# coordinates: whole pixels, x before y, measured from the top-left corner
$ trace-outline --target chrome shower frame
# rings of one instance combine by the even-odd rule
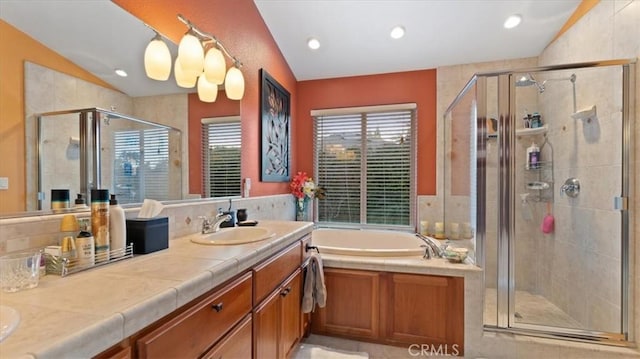
[[[498,112],[499,119],[498,134],[499,148],[498,199],[499,203],[497,245],[498,256],[497,265],[497,326],[485,326],[485,330],[523,334],[541,337],[597,343],[619,346],[633,346],[638,334],[634,332],[631,272],[635,267],[634,259],[628,253],[635,253],[632,232],[634,216],[630,204],[635,199],[631,182],[635,173],[633,145],[635,106],[636,60],[630,59],[568,64],[494,72],[476,73],[444,112],[445,119],[470,90],[476,89],[477,101],[475,129],[476,137],[476,148],[472,162],[476,167],[476,178],[471,178],[472,187],[475,181],[477,234],[476,239],[476,264],[485,268],[486,218],[486,122],[487,115],[486,96],[486,79],[493,77],[498,81]],[[529,73],[541,73],[562,70],[571,70],[619,66],[622,70],[622,184],[620,197],[616,198],[621,215],[621,306],[620,333],[613,333],[520,323],[515,322],[515,278],[514,247],[511,243],[515,238],[515,163],[516,143],[515,126],[516,122],[515,101],[516,74]],[[575,97],[575,74],[568,78],[574,85],[574,113],[576,108]]]

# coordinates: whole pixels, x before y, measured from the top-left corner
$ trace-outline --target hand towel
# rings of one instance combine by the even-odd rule
[[[316,253],[312,253],[309,258],[309,262],[304,280],[304,291],[302,303],[302,309],[303,313],[308,313],[314,311],[317,304],[321,308],[326,305],[326,288],[324,280],[324,276],[321,256]]]

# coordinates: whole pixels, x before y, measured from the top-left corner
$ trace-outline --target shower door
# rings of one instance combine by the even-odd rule
[[[622,101],[623,69],[619,66],[520,73],[512,74],[509,84],[515,93],[510,102],[515,138],[512,162],[513,178],[513,235],[508,246],[513,263],[510,269],[509,308],[509,325],[516,328],[562,332],[582,336],[624,340],[622,283],[623,279],[622,245],[623,241],[623,211],[616,204],[623,195],[623,140]]]
[[[444,121],[454,121],[456,112],[475,113],[469,124],[475,148],[472,152],[470,191],[478,228],[476,239],[477,254],[476,263],[484,268],[485,280],[484,327],[539,336],[627,345],[629,325],[629,272],[633,264],[629,255],[629,200],[630,178],[634,173],[631,160],[634,66],[625,61],[610,61],[605,63],[578,64],[477,75],[446,112]],[[497,134],[489,135],[490,120],[496,118]],[[472,96],[474,100],[464,101],[466,96]],[[445,136],[455,138],[455,131]]]
[[[509,258],[498,262],[498,283],[504,283],[507,289],[498,287],[498,326],[506,324],[510,329],[543,335],[561,335],[583,340],[595,340],[616,344],[625,343],[628,330],[628,245],[629,241],[628,212],[624,203],[628,199],[629,177],[629,104],[624,95],[629,89],[629,68],[621,66],[548,69],[499,75],[499,105],[504,124],[501,129],[499,145],[503,149],[499,167],[510,169],[501,172],[498,249],[498,258]]]

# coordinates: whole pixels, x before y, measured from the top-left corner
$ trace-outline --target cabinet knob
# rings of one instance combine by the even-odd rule
[[[220,303],[212,305],[212,309],[213,309],[217,312],[218,312],[222,311],[223,307],[223,302],[220,302]]]
[[[283,290],[283,291],[279,294],[283,297],[287,296],[291,290],[291,287],[287,287],[287,288]]]

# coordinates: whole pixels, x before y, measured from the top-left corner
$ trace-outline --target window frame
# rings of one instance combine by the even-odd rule
[[[319,221],[318,202],[314,203],[314,220],[319,227],[370,229],[399,230],[415,231],[417,220],[417,153],[418,131],[418,120],[417,105],[413,103],[404,103],[400,104],[382,105],[313,110],[310,112],[313,123],[313,167],[316,178],[319,173],[319,148],[317,126],[321,116],[338,116],[359,115],[363,116],[362,124],[366,123],[366,116],[373,114],[388,113],[406,111],[410,112],[410,165],[409,174],[410,178],[409,201],[409,224],[403,225],[367,223],[367,149],[367,128],[361,125],[362,136],[365,140],[360,142],[361,149],[360,168],[361,189],[360,196],[360,218],[359,223]],[[331,192],[325,200],[331,199]],[[323,183],[318,183],[321,187]]]
[[[202,191],[204,197],[221,198],[236,198],[242,196],[242,175],[241,171],[242,153],[242,133],[241,118],[238,114],[233,116],[201,118],[202,142],[201,150],[202,152]],[[211,165],[209,161],[210,156],[208,145],[210,143],[207,137],[209,132],[205,130],[211,125],[219,125],[230,124],[232,123],[238,125],[238,135],[240,150],[240,155],[238,163],[240,170],[237,188],[237,194],[222,196],[212,196],[210,181],[210,169]]]

